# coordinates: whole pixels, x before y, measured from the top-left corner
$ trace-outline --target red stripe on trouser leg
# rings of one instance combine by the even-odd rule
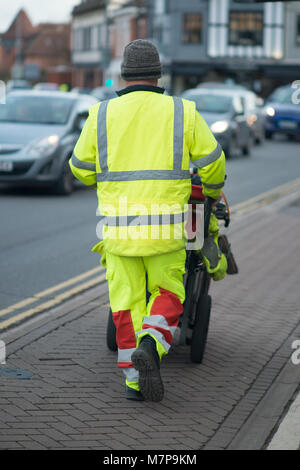
[[[122,351],[124,351],[126,359],[129,352],[130,352],[130,356],[132,351],[136,346],[136,337],[134,329],[132,322],[130,310],[125,310],[123,311],[113,312],[113,320],[115,324],[116,328],[116,339],[118,346],[119,353],[118,353],[121,359],[122,355]],[[132,362],[128,362],[129,356],[127,361],[118,361],[118,367],[124,368],[133,367]],[[131,350],[127,352],[125,350]]]
[[[118,362],[118,367],[123,368],[133,368],[133,363],[131,362]]]
[[[160,288],[160,296],[156,297],[151,308],[150,316],[155,315],[162,315],[166,320],[169,326],[177,326],[178,324],[180,314],[183,312],[183,307],[179,299],[176,295],[171,292],[164,289]]]
[[[171,292],[164,289],[160,288],[160,295],[156,297],[152,305],[149,318],[154,319],[156,315],[162,316],[166,321],[167,325],[170,327],[177,327],[180,315],[183,311],[183,307],[179,299],[176,295]],[[155,325],[155,321],[147,322],[147,318],[145,318],[142,329],[147,329],[151,328],[154,329],[162,334],[166,342],[171,345],[173,337],[172,332],[162,326]]]
[[[123,311],[113,312],[113,318],[116,328],[116,339],[119,349],[127,349],[136,347],[136,337],[133,326],[131,317],[130,310],[125,310]]]

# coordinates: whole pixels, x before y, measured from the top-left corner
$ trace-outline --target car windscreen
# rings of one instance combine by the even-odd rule
[[[197,110],[200,112],[219,113],[226,113],[230,111],[232,101],[232,97],[228,96],[219,95],[201,94],[190,94],[185,96],[186,99],[190,100],[195,102]]]
[[[30,96],[18,96],[8,95],[6,101],[5,105],[0,106],[0,122],[36,123],[37,124],[52,124],[61,125],[66,124],[75,101],[72,99],[61,97],[39,96],[35,96],[31,94]]]
[[[292,95],[294,91],[290,88],[283,88],[275,91],[271,96],[269,100],[270,101],[282,104],[293,104],[292,97]]]

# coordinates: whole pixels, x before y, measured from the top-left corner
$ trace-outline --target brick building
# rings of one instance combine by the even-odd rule
[[[43,81],[60,83],[68,83],[71,85],[72,76],[71,63],[70,40],[70,24],[39,24],[39,32],[36,36],[26,48],[24,55],[24,64],[34,64],[38,66],[40,70],[40,80]]]
[[[82,0],[80,4],[73,9],[72,36],[73,86],[93,88],[103,85],[108,77],[112,79],[115,87],[119,87],[121,83],[119,75],[121,59],[124,47],[128,42],[137,38],[147,38],[147,11],[146,6],[147,0],[137,0],[113,2],[107,2],[103,0]]]
[[[71,83],[70,27],[70,24],[41,24],[34,26],[30,20],[25,10],[21,9],[17,14],[6,32],[0,34],[0,79],[17,78],[23,78],[28,79],[33,82],[38,81],[49,81],[59,83]]]
[[[38,34],[38,28],[33,25],[24,9],[21,9],[15,17],[6,32],[0,34],[0,77],[5,79],[10,77],[12,68],[16,63],[20,64],[23,62],[25,49]]]

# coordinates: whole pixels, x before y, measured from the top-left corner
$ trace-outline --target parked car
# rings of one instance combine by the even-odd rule
[[[254,143],[258,144],[262,144],[264,142],[265,134],[265,113],[263,109],[264,102],[262,98],[252,91],[248,89],[244,86],[239,84],[228,82],[223,83],[221,82],[204,82],[199,84],[197,88],[202,88],[221,90],[230,90],[238,92],[242,99],[244,103],[245,111],[249,125],[251,126],[253,133]]]
[[[73,186],[73,178],[68,162],[88,114],[89,108],[98,102],[95,98],[87,95],[57,92],[19,91],[10,93],[7,97],[6,106],[0,106],[0,182],[11,184],[27,184],[32,185],[37,184],[51,186],[58,192],[62,194],[68,194],[72,192]]]
[[[287,135],[290,139],[300,135],[300,108],[298,100],[299,92],[290,85],[287,85],[276,89],[267,100],[264,108],[266,117],[265,126],[265,132],[266,138],[272,138],[273,134],[278,133]]]
[[[247,90],[247,88],[245,86],[234,83],[228,82],[202,82],[196,86],[198,87],[196,88],[204,88],[223,89],[232,89],[239,90],[237,89],[243,90]]]
[[[76,87],[72,89],[71,90],[72,93],[86,94],[90,94],[92,90],[88,88]]]
[[[26,80],[9,80],[6,85],[6,92],[8,93],[12,91],[17,90],[31,89],[31,87],[30,83]]]
[[[55,83],[49,82],[40,82],[42,83],[38,83],[32,88],[35,90],[36,90],[43,91],[41,90],[48,91],[58,91],[59,89],[59,85]]]
[[[210,127],[211,130],[221,145],[228,159],[239,150],[245,155],[250,155],[253,144],[253,132],[251,127],[248,122],[244,103],[238,92],[230,90],[221,90],[199,88],[187,90],[182,94],[183,98],[194,101],[197,109]]]
[[[110,87],[100,86],[102,87],[98,87],[92,90],[91,95],[97,98],[98,101],[101,101],[117,97],[117,94],[115,90]]]

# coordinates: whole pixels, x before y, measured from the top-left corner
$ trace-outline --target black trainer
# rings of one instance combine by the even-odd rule
[[[125,394],[125,398],[129,400],[140,401],[144,401],[144,398],[140,391],[137,390],[127,386],[126,384]]]
[[[142,339],[138,348],[133,353],[131,357],[135,369],[139,371],[139,387],[142,394],[146,400],[157,402],[162,401],[164,394],[164,388],[160,373],[160,363],[159,356],[156,349],[156,341],[149,335],[145,335]]]

